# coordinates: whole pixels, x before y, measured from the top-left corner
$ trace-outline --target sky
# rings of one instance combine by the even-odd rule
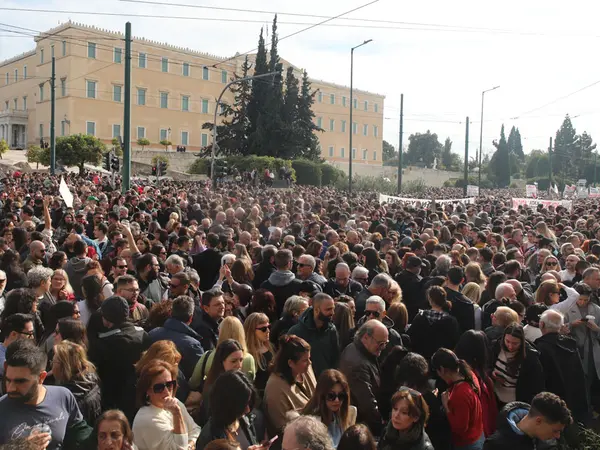
[[[534,149],[547,150],[549,137],[553,137],[568,112],[578,133],[586,131],[600,140],[600,106],[595,106],[600,93],[600,61],[592,55],[600,40],[600,30],[596,31],[600,2],[540,0],[494,2],[426,0],[418,2],[398,0],[306,0],[297,3],[272,0],[147,0],[164,4],[117,0],[2,0],[0,6],[0,61],[34,48],[33,39],[5,31],[11,25],[44,31],[70,20],[122,32],[126,21],[131,21],[134,35],[226,57],[254,50],[261,27],[270,28],[274,12],[279,13],[279,55],[296,66],[307,70],[310,77],[346,85],[350,84],[350,48],[368,39],[374,40],[354,52],[354,87],[385,95],[383,137],[396,147],[399,139],[400,93],[404,94],[404,146],[410,134],[430,130],[443,142],[448,136],[453,142],[452,150],[464,156],[467,116],[470,122],[469,153],[472,158],[479,147],[481,103],[482,91],[498,86],[497,90],[485,94],[485,114],[483,124],[483,152],[490,155],[494,150],[492,141],[499,138],[501,124],[506,125],[506,136],[513,125],[519,128],[526,153]],[[356,11],[288,38],[283,37],[359,7]],[[263,13],[215,10],[214,7],[264,11]],[[25,8],[52,12],[9,10],[5,8]],[[82,12],[118,14],[112,16],[86,14]],[[141,14],[152,17],[134,17]]]

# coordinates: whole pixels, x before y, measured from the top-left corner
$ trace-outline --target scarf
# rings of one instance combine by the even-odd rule
[[[386,430],[386,434],[384,440],[384,447],[397,448],[404,444],[412,444],[420,440],[423,430],[422,426],[418,423],[414,424],[410,430],[406,431],[400,431],[395,429],[390,421],[387,425]]]

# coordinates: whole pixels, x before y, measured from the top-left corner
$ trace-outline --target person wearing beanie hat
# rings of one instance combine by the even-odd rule
[[[134,366],[139,360],[143,352],[148,349],[151,344],[151,340],[143,328],[139,327],[128,321],[129,307],[126,299],[120,296],[111,296],[102,302],[100,309],[103,324],[109,330],[90,337],[89,358],[95,365],[103,387],[102,392],[102,401],[103,409],[121,409],[131,422],[136,412],[135,397],[135,390],[136,376]]]

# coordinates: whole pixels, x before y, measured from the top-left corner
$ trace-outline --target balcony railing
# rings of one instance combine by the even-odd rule
[[[28,116],[28,111],[26,110],[14,109],[8,108],[10,109],[6,109],[0,110],[0,118],[9,117],[22,118],[26,119]]]

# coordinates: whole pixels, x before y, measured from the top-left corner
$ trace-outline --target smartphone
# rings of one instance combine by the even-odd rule
[[[588,322],[589,319],[587,318],[582,318],[581,320],[584,322]]]
[[[266,442],[265,447],[269,448],[278,438],[278,435],[275,435],[273,438]]]

